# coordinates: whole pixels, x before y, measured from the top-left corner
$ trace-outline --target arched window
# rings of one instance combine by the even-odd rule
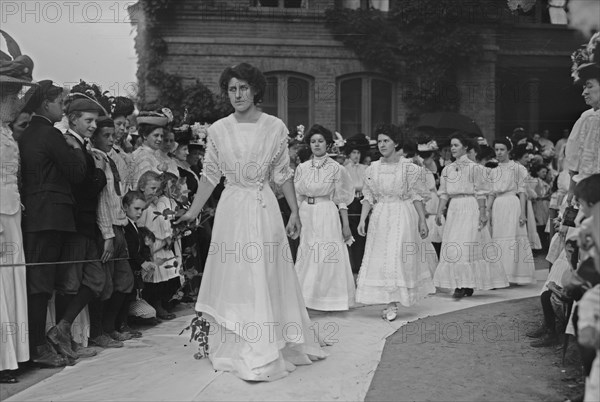
[[[394,83],[376,76],[366,75],[344,77],[338,80],[338,126],[344,136],[348,137],[361,132],[369,135],[379,123],[395,123],[394,108],[394,101],[395,87]]]
[[[283,72],[271,72],[265,74],[267,81],[267,88],[261,108],[266,113],[274,115],[283,120],[290,129],[301,124],[309,128],[313,121],[314,87],[314,82],[312,78],[295,73]]]

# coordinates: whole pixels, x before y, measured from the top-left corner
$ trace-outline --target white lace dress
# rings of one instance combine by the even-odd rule
[[[343,238],[338,208],[346,208],[354,199],[354,186],[351,176],[344,167],[329,157],[305,161],[297,167],[295,174],[295,186],[302,228],[299,247],[295,266],[307,308],[325,311],[340,311],[347,310],[354,304],[355,286],[347,247]]]
[[[437,263],[437,256],[431,243],[420,239],[418,227],[418,215],[413,202],[422,199],[420,195],[425,189],[425,177],[423,169],[402,157],[398,163],[383,163],[379,161],[374,162],[367,168],[363,190],[364,202],[369,202],[373,207],[368,230],[364,256],[358,278],[356,301],[365,304],[386,304],[392,302],[398,302],[404,306],[411,306],[427,295],[435,292],[430,272],[434,270]]]
[[[269,184],[270,178],[279,186],[294,175],[289,165],[287,142],[288,131],[283,122],[277,118],[263,113],[256,123],[240,123],[231,115],[214,123],[208,130],[208,140],[202,180],[207,180],[214,185],[218,184],[222,175],[226,176],[226,185],[216,209],[211,245],[195,309],[206,314],[212,327],[208,338],[209,356],[216,370],[228,371],[244,380],[257,381],[271,381],[284,377],[297,365],[310,364],[314,360],[325,357],[326,353],[320,348],[317,334],[313,331],[295,271],[278,202]]]

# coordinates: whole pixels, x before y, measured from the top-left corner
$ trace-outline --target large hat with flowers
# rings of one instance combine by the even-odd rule
[[[173,115],[170,109],[166,108],[162,108],[154,111],[141,111],[137,117],[137,125],[145,124],[162,127],[166,126],[173,121]]]
[[[34,85],[32,75],[34,64],[30,56],[22,55],[19,47],[15,40],[3,30],[0,30],[0,34],[4,37],[9,55],[0,50],[0,82],[4,84],[9,83],[32,86],[30,85]]]
[[[595,78],[600,80],[600,31],[592,36],[588,44],[583,46],[572,54],[572,76],[576,84],[580,84],[591,78]]]

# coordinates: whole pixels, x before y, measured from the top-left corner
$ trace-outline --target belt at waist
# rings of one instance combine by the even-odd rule
[[[475,194],[451,194],[450,196],[449,194],[450,199],[455,198],[462,198],[475,197]]]
[[[397,202],[408,201],[412,199],[408,196],[382,196],[377,199],[377,202]]]
[[[319,196],[317,197],[307,197],[305,201],[307,203],[310,205],[314,205],[315,204],[324,202],[331,201],[330,197],[328,196]]]
[[[497,197],[502,196],[517,196],[517,193],[514,191],[506,191],[508,192],[504,192],[496,193],[496,195]]]

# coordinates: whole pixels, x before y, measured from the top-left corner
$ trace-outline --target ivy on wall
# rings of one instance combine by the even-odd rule
[[[471,15],[458,5],[462,3],[455,0],[403,0],[395,3],[394,7],[387,13],[374,10],[331,9],[326,12],[326,24],[336,39],[341,41],[355,53],[367,67],[379,71],[394,80],[400,81],[404,87],[403,100],[409,109],[408,122],[413,121],[419,114],[434,111],[456,111],[459,104],[458,93],[448,94],[449,88],[455,89],[456,75],[458,71],[471,65],[479,59],[483,51],[483,42]]]
[[[177,123],[207,122],[211,123],[229,114],[232,110],[230,104],[224,101],[220,95],[215,94],[198,80],[192,85],[184,88],[183,79],[180,75],[165,72],[162,65],[167,53],[168,47],[161,35],[159,26],[171,18],[176,2],[172,0],[140,0],[140,27],[136,41],[136,49],[138,56],[138,66],[137,77],[139,86],[138,95],[138,104],[141,109],[153,109],[159,106],[171,108]],[[156,96],[152,96],[152,100],[148,98],[149,89],[146,84],[151,85],[157,92]],[[187,110],[187,121],[183,122],[182,119]]]

